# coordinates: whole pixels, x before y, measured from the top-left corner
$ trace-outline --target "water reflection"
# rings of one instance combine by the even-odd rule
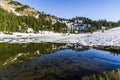
[[[53,52],[55,52],[59,50],[61,50],[66,48],[65,44],[53,43],[38,43],[40,44],[36,43],[22,44],[14,44],[4,43],[0,43],[0,70],[5,69],[12,67],[21,65],[22,64],[26,63],[37,58],[41,56],[43,56],[47,54],[49,54]]]
[[[47,56],[40,57],[26,64],[22,65],[18,67],[12,68],[1,73],[1,79],[10,80],[64,80],[80,80],[81,77],[85,75],[88,75],[102,72],[107,71],[108,71],[120,68],[120,55],[114,55],[109,52],[105,51],[102,51],[90,48],[90,49],[85,50],[81,51],[76,51],[71,49],[59,50],[57,52],[53,52],[52,54],[45,55]]]

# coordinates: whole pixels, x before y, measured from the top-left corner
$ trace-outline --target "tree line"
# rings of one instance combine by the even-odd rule
[[[36,34],[38,31],[39,33],[39,29],[41,31],[43,30],[47,30],[57,32],[62,32],[62,30],[64,30],[67,26],[63,23],[57,22],[54,24],[52,24],[52,21],[46,20],[46,17],[49,15],[40,13],[38,14],[40,14],[39,17],[40,18],[36,18],[32,16],[17,16],[12,13],[9,13],[1,8],[0,9],[0,31],[5,33],[18,32],[25,32],[28,28],[32,28]]]
[[[5,33],[20,32],[25,32],[28,28],[32,28],[34,31],[36,33],[40,31],[45,31],[43,30],[58,32],[67,32],[67,25],[64,23],[62,23],[58,21],[54,24],[53,25],[51,20],[46,20],[47,15],[48,16],[50,17],[51,16],[44,13],[38,13],[40,14],[39,17],[40,18],[36,18],[32,16],[17,16],[12,13],[13,12],[9,13],[1,8],[0,9],[0,31]],[[74,22],[76,19],[83,20],[83,24],[82,22],[83,26],[85,23],[87,26],[84,30],[84,32],[92,32],[102,29],[102,26],[105,26],[106,29],[109,29],[120,26],[120,21],[116,22],[106,21],[108,20],[102,20],[94,21],[88,18],[82,17],[75,17],[77,18],[73,18],[68,21]],[[90,23],[91,27],[88,26]],[[78,30],[80,31],[79,28]]]
[[[99,30],[103,29],[102,28],[102,26],[104,26],[106,30],[120,26],[120,21],[116,22],[108,21],[104,19],[102,20],[92,20],[88,18],[84,17],[74,17],[76,18],[71,18],[73,19],[69,20],[75,22],[75,20],[82,20],[83,21],[82,24],[86,24],[87,26],[85,30],[83,31],[86,32],[93,32]],[[89,23],[91,26],[90,28],[88,25]]]

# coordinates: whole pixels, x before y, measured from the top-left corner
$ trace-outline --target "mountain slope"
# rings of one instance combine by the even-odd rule
[[[5,32],[3,33],[19,32],[24,32],[29,28],[31,28],[35,31],[33,32],[37,32],[45,30],[53,31],[58,32],[62,32],[63,29],[67,27],[65,24],[59,22],[59,19],[57,17],[53,16],[43,13],[40,12],[34,9],[29,7],[29,6],[21,4],[21,3],[15,1],[9,0],[0,0],[0,31]]]
[[[23,15],[28,16],[28,15],[36,17],[34,16],[37,16],[39,14],[38,11],[35,10],[26,5],[22,5],[21,3],[9,0],[1,0],[0,3],[1,8],[2,8],[7,11],[10,12],[14,13],[15,15],[22,16]]]
[[[109,29],[120,26],[120,22],[109,22],[105,20],[101,20],[95,21],[88,18],[82,17],[78,17],[70,19],[64,19],[60,18],[47,14],[43,13],[45,12],[40,12],[28,6],[12,0],[0,0],[0,28],[1,26],[0,31],[5,33],[18,32],[25,32],[30,28],[32,28],[33,30],[29,29],[32,31],[36,32],[45,31],[47,30],[48,31],[60,32],[69,33],[81,33],[90,32],[94,32],[98,30],[101,30],[102,28]]]

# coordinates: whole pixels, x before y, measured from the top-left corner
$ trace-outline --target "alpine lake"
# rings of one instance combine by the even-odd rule
[[[104,72],[108,72],[114,70],[120,69],[120,47],[104,46],[97,46],[92,47],[86,46],[81,46],[77,44],[73,44],[55,43],[22,43],[20,44],[16,43],[12,44],[8,43],[0,43],[0,80],[81,80],[81,78],[87,75],[90,76],[88,75],[98,74]]]

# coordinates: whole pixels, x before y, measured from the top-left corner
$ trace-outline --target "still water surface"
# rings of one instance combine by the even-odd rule
[[[91,48],[89,48],[85,50],[81,50],[77,51],[75,49],[71,49],[63,48],[65,49],[60,49],[56,48],[58,49],[50,53],[43,56],[40,56],[35,59],[28,62],[29,63],[22,64],[16,67],[12,67],[8,69],[1,71],[0,76],[0,80],[80,80],[81,78],[82,77],[86,75],[96,74],[101,72],[105,72],[118,69],[120,68],[120,56],[117,52],[117,55],[114,54],[110,52],[106,51],[99,50]],[[61,46],[60,44],[59,48]],[[54,48],[55,50],[55,47]]]

